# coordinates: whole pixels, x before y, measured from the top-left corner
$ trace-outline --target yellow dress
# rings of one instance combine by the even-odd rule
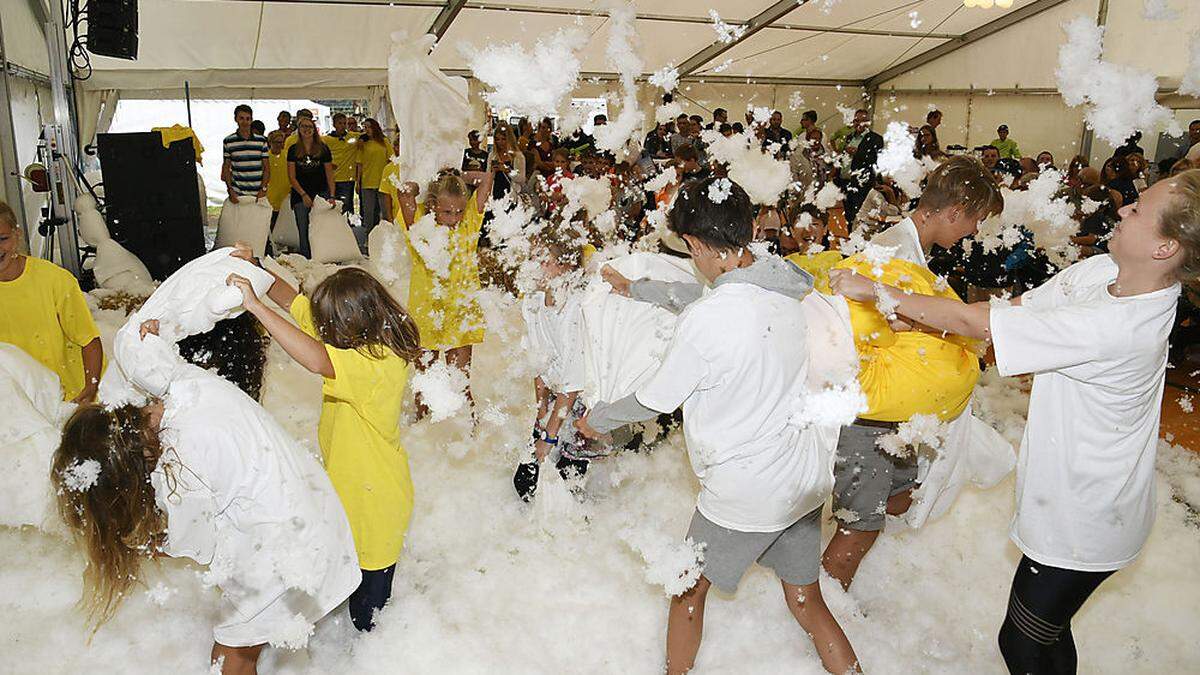
[[[100,335],[83,294],[75,278],[64,269],[44,259],[25,257],[23,273],[12,281],[0,281],[0,341],[16,345],[60,377],[64,401],[74,399],[84,389],[84,374],[81,349]]]
[[[282,151],[279,155],[269,154],[270,175],[267,190],[267,197],[273,211],[279,211],[285,198],[290,194],[291,188],[288,173],[286,151]]]
[[[818,288],[828,287],[828,273],[833,266],[842,261],[843,257],[838,250],[828,250],[811,254],[793,253],[785,258],[792,262],[813,276],[815,284]]]
[[[393,177],[398,177],[398,167],[395,162],[389,161],[382,172],[379,190],[380,193],[389,197],[392,211],[391,220],[393,221],[397,220],[396,212],[398,208],[397,195],[399,188],[391,179]],[[381,213],[381,220],[386,215]]]
[[[477,251],[483,215],[478,209],[473,192],[467,199],[467,206],[462,220],[450,233],[449,240],[452,256],[448,277],[443,278],[438,276],[426,266],[421,256],[413,247],[409,237],[409,249],[412,266],[408,304],[407,308],[419,328],[422,349],[441,351],[481,343],[484,338],[484,323],[482,313],[476,296],[481,289]],[[425,205],[420,203],[415,217],[419,220],[425,215]],[[411,223],[403,223],[403,216],[396,219],[407,234]]]
[[[359,350],[340,349],[324,344],[337,377],[323,379],[323,398],[318,437],[326,470],[346,512],[357,550],[360,567],[365,570],[382,570],[398,561],[413,510],[414,494],[407,455],[399,440],[399,426],[409,363],[385,347],[386,356],[377,359]],[[311,305],[307,297],[298,294],[289,310],[303,331],[320,340],[313,324]]]
[[[921,332],[917,330],[894,332],[875,305],[848,301],[851,324],[859,359],[859,383],[868,400],[869,409],[859,416],[876,421],[903,422],[917,414],[936,415],[942,420],[954,419],[966,408],[980,373],[978,355],[979,342],[959,336]],[[938,283],[936,275],[923,266],[905,260],[895,259],[882,266],[882,276],[873,274],[874,264],[857,255],[834,265],[833,269],[850,269],[894,287],[920,294],[961,300],[949,287]],[[829,293],[828,281],[817,289]]]
[[[386,165],[392,154],[391,148],[382,143],[371,141],[358,141],[358,161],[361,166],[361,188],[366,189],[379,189],[383,172]]]

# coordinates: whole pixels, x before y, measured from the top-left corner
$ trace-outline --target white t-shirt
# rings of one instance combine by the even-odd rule
[[[533,357],[538,373],[549,388],[556,393],[568,393],[583,390],[585,378],[582,328],[581,293],[573,292],[559,305],[549,307],[545,305],[546,292],[538,291],[526,295],[522,301],[521,307],[527,330],[523,344]]]
[[[727,283],[706,290],[704,296],[684,310],[660,369],[635,394],[643,405],[665,413],[683,405],[685,435],[690,461],[701,485],[697,506],[700,513],[719,526],[746,532],[772,532],[783,530],[823,503],[832,488],[832,456],[818,442],[817,433],[787,423],[805,390],[808,361],[807,328],[801,302],[748,283]]]
[[[1117,277],[1117,266],[1106,254],[1077,263],[1023,296],[1021,307],[992,308],[990,322],[998,367],[1003,375],[1035,373],[1029,411],[1017,469],[1017,510],[1011,529],[1012,539],[1027,556],[1043,564],[1080,571],[1109,571],[1123,568],[1137,556],[1150,531],[1154,516],[1154,465],[1167,357],[1167,339],[1173,324],[1180,285],[1133,297],[1114,297],[1107,288]]]
[[[909,216],[901,221],[883,231],[871,238],[870,243],[877,245],[891,247],[898,247],[894,257],[928,267],[927,261],[915,224]]]

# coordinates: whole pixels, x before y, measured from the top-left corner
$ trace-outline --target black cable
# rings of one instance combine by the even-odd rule
[[[93,71],[90,59],[90,54],[87,50],[87,34],[80,34],[81,25],[88,15],[87,7],[83,4],[86,0],[69,0],[64,10],[68,14],[64,19],[64,25],[70,29],[72,41],[67,52],[72,78],[81,81],[89,79]]]

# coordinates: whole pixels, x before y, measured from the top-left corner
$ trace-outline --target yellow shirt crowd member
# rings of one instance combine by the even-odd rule
[[[420,345],[423,349],[440,351],[481,343],[484,338],[484,325],[482,313],[476,296],[481,289],[478,262],[478,242],[484,214],[478,210],[474,193],[467,198],[467,206],[462,220],[448,236],[452,257],[447,278],[439,277],[427,267],[421,256],[413,247],[409,235],[409,248],[412,265],[408,309],[420,330]],[[415,216],[418,220],[425,215],[425,204],[419,204]],[[403,223],[404,218],[401,214],[397,219],[407,234],[410,223]]]
[[[321,137],[324,143],[329,147],[332,157],[332,162],[334,169],[334,182],[351,182],[355,180],[356,174],[356,166],[359,161],[359,148],[361,144],[360,135],[347,132],[340,137],[332,135],[325,135]]]
[[[924,332],[917,330],[895,332],[875,305],[848,301],[851,325],[859,358],[859,383],[868,401],[869,410],[859,415],[866,419],[891,422],[905,422],[915,414],[934,415],[944,421],[956,418],[967,406],[980,373],[977,341],[959,336]],[[914,293],[960,300],[958,296],[924,266],[896,258],[879,266],[857,255],[834,265],[832,269],[850,269],[883,283]],[[827,280],[818,290],[830,293]],[[882,274],[873,273],[881,266]]]
[[[382,174],[393,153],[390,147],[385,143],[363,140],[358,142],[358,161],[361,167],[361,174],[360,187],[364,189],[380,189]]]
[[[397,563],[413,511],[414,493],[407,455],[399,440],[399,425],[408,373],[408,362],[387,348],[383,358],[376,358],[360,350],[338,348],[324,344],[337,377],[323,379],[323,400],[318,432],[318,438],[326,470],[346,512],[356,546],[360,567],[365,570],[380,570]],[[297,295],[288,310],[306,334],[321,340],[313,324],[311,304],[306,296]]]
[[[12,281],[0,281],[0,341],[16,345],[60,377],[64,400],[73,400],[84,388],[84,373],[81,349],[100,335],[83,294],[75,278],[64,269],[48,261],[25,256],[22,274]]]
[[[399,180],[399,168],[394,161],[388,161],[381,174],[380,185],[379,189],[380,193],[388,196],[390,200],[391,214],[390,220],[394,222],[399,219],[397,213],[399,208],[397,198],[397,194],[400,188],[396,184]],[[383,219],[386,214],[381,213],[380,218]],[[391,180],[395,177],[396,181]]]
[[[287,167],[287,152],[285,148],[279,155],[268,154],[269,159],[270,175],[267,190],[267,197],[273,211],[279,211],[285,198],[290,194],[291,188]]]
[[[785,258],[792,262],[813,276],[815,286],[819,288],[829,287],[828,274],[830,269],[835,265],[843,260],[842,254],[836,250],[829,250],[811,254],[793,253]]]

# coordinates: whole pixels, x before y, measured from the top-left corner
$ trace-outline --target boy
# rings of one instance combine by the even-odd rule
[[[241,103],[235,109],[234,119],[238,127],[236,131],[223,139],[223,151],[224,161],[221,175],[227,187],[229,200],[233,203],[238,203],[240,194],[256,197],[266,196],[266,187],[270,179],[270,162],[266,137],[252,132],[253,112],[250,106]]]
[[[824,553],[822,566],[848,590],[860,563],[884,528],[885,515],[902,515],[912,503],[912,491],[917,485],[917,464],[915,458],[899,458],[875,446],[878,438],[895,431],[902,420],[860,418],[843,430],[838,442],[833,507],[838,526]],[[1002,195],[986,169],[976,158],[957,156],[946,161],[930,173],[918,206],[912,215],[874,237],[870,243],[896,249],[895,258],[928,268],[927,255],[934,244],[948,249],[964,238],[975,233],[980,220],[1003,209]]]
[[[706,548],[703,574],[692,588],[671,600],[667,634],[667,673],[680,674],[692,669],[702,636],[704,600],[711,584],[733,593],[747,568],[755,561],[774,569],[782,582],[786,603],[799,624],[810,635],[826,669],[837,674],[857,669],[857,658],[843,631],[824,603],[818,586],[821,510],[832,482],[829,458],[812,432],[788,424],[794,402],[802,397],[808,365],[805,316],[800,300],[812,289],[810,276],[774,255],[756,259],[747,248],[753,234],[753,211],[748,195],[735,183],[720,204],[708,198],[711,179],[684,184],[669,216],[669,228],[683,238],[699,271],[714,285],[682,312],[671,344],[659,369],[637,392],[617,402],[599,403],[575,425],[585,437],[594,438],[625,424],[647,420],[682,406],[689,457],[702,488],[687,537]]]

